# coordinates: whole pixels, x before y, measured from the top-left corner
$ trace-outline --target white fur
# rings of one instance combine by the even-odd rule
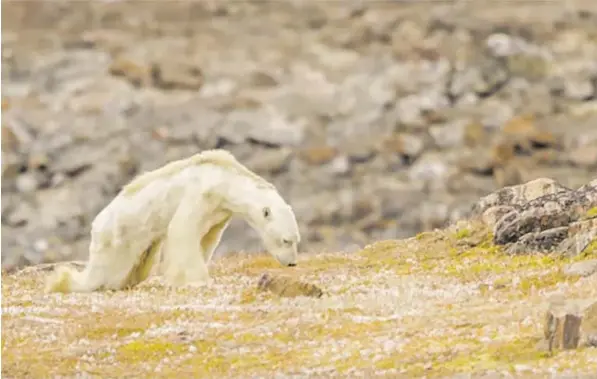
[[[239,214],[259,233],[267,250],[284,265],[296,265],[297,245],[301,240],[294,212],[278,193],[274,186],[239,163],[231,154],[224,150],[208,150],[186,159],[170,163],[158,169],[139,176],[126,186],[96,217],[91,226],[91,239],[88,264],[82,273],[66,266],[57,271],[48,279],[46,291],[77,292],[87,292],[102,289],[121,289],[134,286],[145,279],[163,247],[163,274],[172,285],[203,285],[210,281],[207,265],[232,217]]]

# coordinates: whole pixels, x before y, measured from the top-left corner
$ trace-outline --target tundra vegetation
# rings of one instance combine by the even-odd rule
[[[580,346],[576,349],[548,351],[544,341],[543,321],[550,297],[565,293],[567,298],[589,299],[597,297],[596,277],[565,274],[568,265],[597,257],[596,242],[574,257],[546,254],[507,255],[502,247],[494,245],[492,232],[484,225],[470,221],[445,229],[422,233],[408,239],[378,241],[355,253],[301,254],[297,268],[283,268],[267,254],[226,256],[211,263],[215,282],[208,288],[170,288],[156,276],[133,290],[82,294],[42,294],[41,287],[51,265],[30,267],[2,277],[2,374],[8,377],[57,377],[85,373],[100,377],[135,375],[162,378],[189,375],[196,377],[242,377],[273,374],[353,375],[446,377],[463,372],[480,376],[486,373],[513,374],[528,377],[541,377],[553,373],[588,374],[597,370],[597,349]],[[281,274],[322,288],[322,298],[305,296],[286,297],[262,290],[258,283],[264,273],[274,277]]]

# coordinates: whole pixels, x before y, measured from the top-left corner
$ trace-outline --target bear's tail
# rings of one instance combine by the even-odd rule
[[[46,281],[45,291],[46,293],[59,292],[63,293],[76,292],[88,292],[92,290],[86,283],[85,276],[85,271],[82,272],[72,267],[64,266],[59,266],[49,276]]]

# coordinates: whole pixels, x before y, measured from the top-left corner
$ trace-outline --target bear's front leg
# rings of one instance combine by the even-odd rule
[[[173,286],[202,286],[207,285],[211,282],[201,245],[201,241],[204,233],[201,227],[210,216],[209,209],[197,197],[196,193],[190,191],[183,198],[169,224],[166,238],[164,251],[166,262],[165,278]]]

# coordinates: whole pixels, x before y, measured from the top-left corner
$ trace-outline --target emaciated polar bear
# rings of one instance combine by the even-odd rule
[[[89,257],[86,268],[81,272],[71,267],[58,267],[46,281],[46,292],[89,292],[104,289],[123,289],[133,287],[148,277],[163,247],[164,268],[160,270],[171,285],[204,285],[210,282],[207,265],[233,215],[240,215],[258,232],[266,248],[283,266],[295,266],[300,235],[296,219],[292,209],[284,200],[273,185],[244,166],[228,151],[216,149],[204,151],[188,158],[170,163],[156,170],[142,174],[130,182],[96,217],[92,223]]]

